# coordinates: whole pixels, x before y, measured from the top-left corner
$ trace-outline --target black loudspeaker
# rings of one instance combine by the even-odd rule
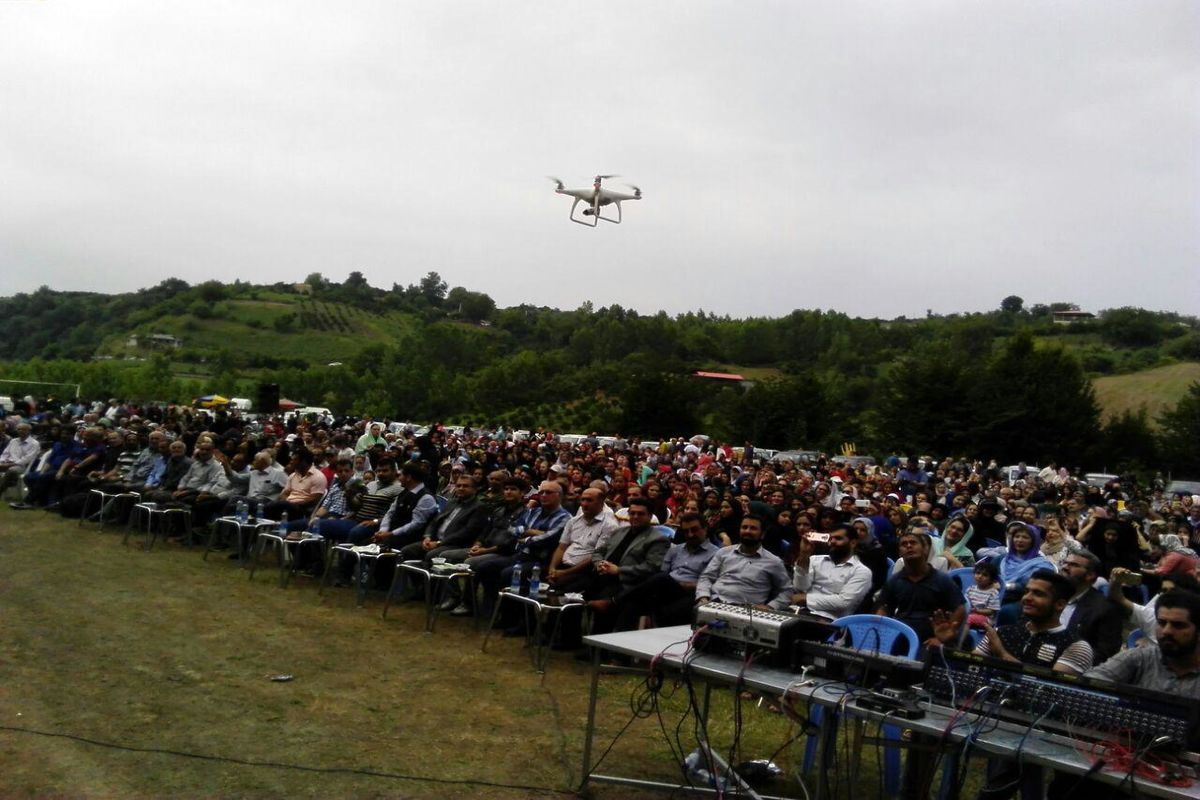
[[[280,390],[278,384],[268,383],[259,385],[258,392],[256,411],[260,413],[273,413],[279,410]]]

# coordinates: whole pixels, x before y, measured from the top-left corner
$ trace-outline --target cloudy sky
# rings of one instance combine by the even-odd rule
[[[376,286],[414,283],[429,270],[507,305],[528,302],[572,309],[584,301],[653,310],[779,315],[800,307],[885,317],[995,308],[1010,293],[1035,302],[1073,301],[1090,310],[1127,305],[1200,314],[1200,2],[1181,2],[622,2],[155,2],[4,0],[0,8],[0,292],[53,288],[128,291],[174,276],[188,280],[299,281],[314,270],[337,280],[358,269]],[[600,171],[642,186],[646,199],[625,205],[625,223],[591,229],[571,224],[547,174],[584,186]]]

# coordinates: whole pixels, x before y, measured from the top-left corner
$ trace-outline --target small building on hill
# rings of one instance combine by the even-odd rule
[[[183,341],[171,334],[155,334],[143,335],[133,334],[127,339],[126,346],[132,348],[137,348],[142,347],[156,349],[177,349],[183,346]]]
[[[1067,309],[1053,311],[1053,322],[1056,324],[1062,324],[1067,325],[1081,322],[1090,321],[1096,317],[1092,312],[1082,311],[1077,306],[1073,306]]]
[[[708,382],[729,385],[735,384],[745,387],[749,387],[753,385],[755,381],[749,380],[740,374],[715,372],[698,370],[691,373],[691,377]]]

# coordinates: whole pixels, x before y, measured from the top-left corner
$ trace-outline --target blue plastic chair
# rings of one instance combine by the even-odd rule
[[[1140,628],[1136,628],[1131,631],[1126,640],[1126,649],[1132,649],[1136,647],[1139,640],[1145,637],[1144,633]]]
[[[965,599],[967,590],[974,584],[974,567],[964,567],[952,570],[947,574],[957,582]]]
[[[449,501],[448,497],[441,495],[436,495],[435,498],[437,505],[439,513],[443,512],[447,506]]]
[[[1002,548],[1006,546],[1004,542],[1002,542],[989,538],[985,538],[986,546],[988,548]]]
[[[894,569],[895,564],[895,560],[891,558],[886,558],[887,567],[887,571],[889,578],[892,574]]]
[[[834,620],[833,625],[841,630],[833,635],[831,641],[845,635],[849,645],[858,649],[890,655],[894,654],[916,660],[920,643],[916,632],[908,625],[892,618],[869,614],[857,614]],[[884,747],[884,780],[886,792],[894,797],[899,794],[901,778],[901,761],[899,749],[895,747]],[[810,736],[806,742],[803,769],[806,773],[810,770],[817,753],[818,736]],[[885,738],[899,741],[901,734],[898,726],[884,724],[883,733]],[[812,710],[812,722],[819,724],[826,709],[815,705]],[[831,724],[828,729],[831,744],[836,734],[836,724]]]
[[[849,645],[859,649],[891,655],[896,648],[897,640],[903,639],[898,655],[916,660],[920,644],[916,632],[908,625],[898,620],[873,614],[857,614],[834,620],[833,625],[845,631]]]

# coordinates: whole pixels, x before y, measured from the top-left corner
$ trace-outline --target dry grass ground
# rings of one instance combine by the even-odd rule
[[[579,782],[589,673],[567,654],[554,653],[544,686],[531,668],[521,640],[493,637],[486,654],[480,652],[482,637],[465,619],[443,618],[435,635],[423,634],[423,608],[417,603],[402,604],[381,620],[379,597],[357,610],[348,590],[330,590],[321,598],[309,579],[280,591],[270,569],[251,580],[221,553],[202,561],[199,551],[161,544],[150,552],[120,546],[121,534],[34,511],[16,512],[0,506],[0,790],[0,797],[457,797],[518,798],[571,796]],[[678,774],[655,718],[635,721],[608,757],[622,773],[668,780]],[[636,678],[612,675],[603,680],[597,739],[599,750],[625,725]],[[747,711],[743,757],[768,757],[796,731],[784,718],[753,707]],[[713,741],[728,745],[731,730],[729,693],[714,694]],[[592,795],[601,798],[662,797],[618,787],[594,787]],[[665,705],[667,726],[673,728],[684,706],[681,691]],[[12,727],[82,737],[131,749],[16,731]],[[783,767],[801,755],[796,745],[775,759]],[[875,795],[874,772],[867,768],[866,797]],[[277,672],[296,675],[290,684],[269,681]],[[294,766],[346,769],[342,772],[304,771]],[[236,760],[292,765],[255,767]],[[351,770],[409,776],[374,777]],[[132,748],[167,750],[177,754],[139,752]]]

